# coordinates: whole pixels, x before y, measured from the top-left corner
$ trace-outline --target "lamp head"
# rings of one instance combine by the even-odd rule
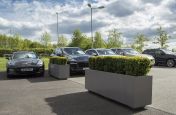
[[[87,6],[91,8],[91,4],[90,3],[86,4],[89,5]]]

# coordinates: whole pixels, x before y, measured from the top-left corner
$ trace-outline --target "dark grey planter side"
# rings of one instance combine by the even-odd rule
[[[70,74],[70,65],[61,65],[53,64],[49,64],[49,74],[54,77],[60,79],[65,79],[69,78]]]
[[[141,76],[137,77],[128,75],[125,75],[107,72],[100,71],[88,69],[86,70],[85,71],[85,85],[86,89],[93,92],[101,95],[108,98],[126,105],[132,108],[138,108],[143,107],[152,103],[152,76]]]

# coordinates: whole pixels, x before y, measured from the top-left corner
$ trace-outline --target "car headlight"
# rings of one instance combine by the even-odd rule
[[[8,63],[9,66],[14,66],[16,64],[12,61],[11,61],[9,62]]]
[[[77,64],[77,60],[72,58],[71,60],[70,58],[70,62],[69,60],[70,64]]]
[[[43,65],[43,61],[41,60],[40,59],[37,63],[37,65],[42,66]]]
[[[71,60],[70,58],[70,62],[75,62],[76,60],[72,58]]]

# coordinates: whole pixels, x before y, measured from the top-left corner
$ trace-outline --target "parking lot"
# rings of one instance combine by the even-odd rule
[[[0,115],[128,115],[132,114],[139,115],[137,114],[148,115],[165,115],[176,114],[176,91],[175,93],[176,85],[176,68],[172,68],[154,67],[148,75],[153,75],[153,103],[143,109],[133,110],[123,105],[104,98],[100,96],[88,92],[84,87],[84,77],[82,76],[77,77],[75,76],[67,80],[58,80],[54,78],[48,76],[47,71],[44,77],[19,77],[12,79],[7,79],[5,72],[0,72]]]

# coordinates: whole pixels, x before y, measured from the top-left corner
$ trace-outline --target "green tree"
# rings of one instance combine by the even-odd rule
[[[81,37],[83,37],[82,43],[81,41],[80,48],[82,48],[84,50],[90,49],[92,46],[92,40],[88,37],[85,35]]]
[[[22,37],[20,34],[16,33],[13,37],[14,37],[13,48],[20,49],[22,49],[23,45],[22,40],[23,42]]]
[[[157,29],[157,33],[158,35],[157,40],[159,43],[161,48],[165,48],[168,46],[166,44],[169,39],[169,37],[166,31],[165,32],[161,26]]]
[[[121,38],[122,33],[120,32],[116,29],[113,29],[109,31],[108,39],[107,44],[107,48],[114,48],[115,47],[120,48],[123,44],[123,42]]]
[[[63,35],[62,35],[58,37],[57,46],[60,47],[64,47],[68,45],[68,41],[66,37]]]
[[[90,38],[89,38],[85,35],[78,29],[76,29],[73,33],[72,40],[70,44],[69,45],[69,46],[74,47],[79,47],[85,50],[91,47],[91,42]]]
[[[73,33],[72,40],[70,44],[70,46],[79,47],[83,40],[83,36],[81,31],[78,29],[76,29]]]
[[[41,40],[42,43],[45,47],[46,48],[50,46],[51,44],[51,36],[48,32],[44,32],[42,35]]]
[[[101,33],[97,32],[95,33],[94,42],[94,48],[104,48],[105,47],[105,43],[101,35]]]
[[[149,41],[148,40],[145,36],[144,34],[137,34],[137,37],[136,35],[135,40],[133,44],[132,43],[132,48],[136,49],[137,51],[142,52],[143,51],[144,43],[145,41]]]

